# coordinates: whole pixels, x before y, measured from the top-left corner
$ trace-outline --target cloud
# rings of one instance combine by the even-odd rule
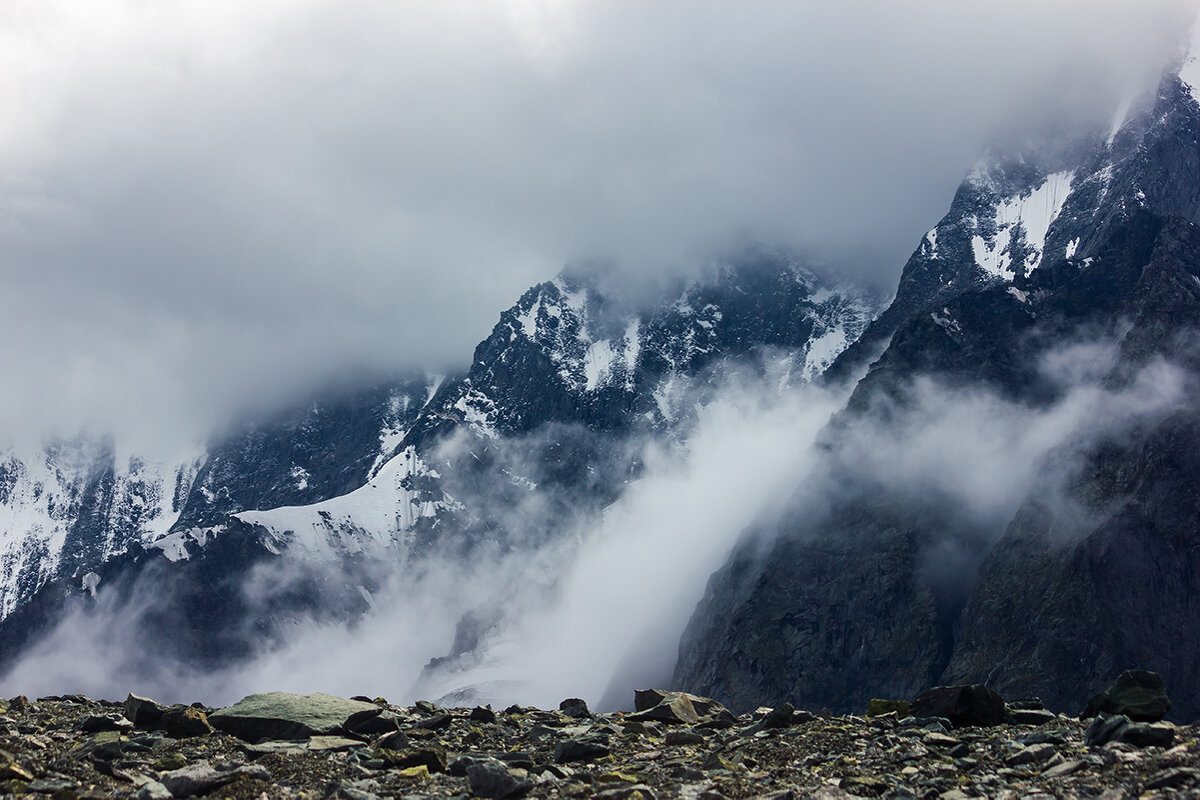
[[[520,291],[574,259],[601,257],[645,273],[697,263],[731,242],[764,240],[811,248],[846,266],[851,276],[890,284],[918,237],[942,214],[961,175],[996,126],[1033,113],[1085,117],[1154,73],[1188,3],[1060,2],[855,4],[511,0],[497,3],[270,0],[259,3],[18,0],[0,10],[0,356],[10,390],[0,401],[0,425],[126,423],[172,430],[189,421],[202,430],[252,403],[274,403],[359,368],[374,372],[460,364]]]
[[[687,441],[640,439],[614,444],[607,460],[642,463],[642,476],[603,509],[596,508],[593,487],[573,481],[529,491],[507,480],[514,475],[548,478],[544,447],[587,431],[551,430],[540,436],[494,444],[488,471],[452,485],[470,512],[489,515],[488,527],[471,532],[466,549],[445,532],[431,553],[404,559],[389,551],[340,566],[300,555],[255,565],[240,578],[240,614],[222,622],[221,632],[251,643],[254,656],[218,669],[190,662],[172,642],[159,640],[186,624],[187,576],[173,575],[170,584],[179,595],[162,593],[164,575],[152,568],[130,583],[101,583],[95,604],[77,603],[48,636],[25,652],[12,670],[0,677],[0,687],[30,695],[70,692],[117,698],[132,690],[166,701],[226,703],[252,692],[276,690],[382,695],[395,702],[434,699],[461,689],[502,706],[514,702],[553,707],[566,696],[584,696],[593,706],[628,702],[635,684],[668,680],[680,635],[709,575],[720,566],[746,526],[778,505],[815,459],[809,445],[845,396],[813,387],[781,394],[774,374],[756,381],[740,371],[699,411]],[[423,674],[426,663],[452,653],[457,627],[464,618],[479,620],[479,641],[465,636],[465,658]],[[433,458],[465,461],[485,443],[451,440]],[[339,586],[357,601],[361,584],[372,585],[365,615],[348,614]],[[295,597],[307,598],[316,584],[331,592],[313,608],[296,610]],[[603,456],[591,462],[617,484]]]
[[[897,408],[871,409],[840,426],[835,448],[814,443],[850,390],[806,386],[781,392],[776,376],[738,373],[715,389],[682,440],[652,439],[619,443],[615,462],[640,461],[642,475],[598,513],[590,493],[573,484],[514,492],[509,477],[547,471],[541,444],[571,435],[567,431],[494,444],[487,469],[454,485],[469,511],[488,513],[488,530],[474,530],[465,549],[443,530],[440,547],[407,561],[390,552],[343,566],[297,556],[256,566],[241,581],[245,613],[222,622],[222,634],[245,627],[255,655],[219,670],[183,662],[172,644],[155,638],[187,624],[174,621],[182,601],[162,594],[163,576],[151,571],[131,588],[101,583],[94,607],[78,607],[0,680],[0,693],[75,693],[118,698],[131,690],[172,701],[222,704],[267,689],[381,695],[397,703],[450,695],[452,704],[515,702],[553,708],[563,697],[581,696],[597,709],[625,706],[636,688],[669,683],[681,635],[710,577],[748,532],[781,530],[820,536],[825,512],[840,501],[865,506],[879,498],[898,513],[921,515],[932,508],[951,524],[934,530],[922,567],[937,588],[961,602],[973,585],[975,568],[1028,496],[1058,496],[1057,512],[1091,514],[1069,490],[1072,477],[1097,440],[1112,441],[1175,412],[1190,394],[1187,376],[1164,361],[1150,361],[1120,387],[1110,385],[1116,345],[1103,340],[1057,347],[1043,358],[1043,370],[1063,390],[1056,402],[1035,406],[1000,398],[980,387],[949,388],[925,377],[915,379]],[[465,441],[451,441],[436,458],[468,460],[475,451]],[[456,636],[463,619],[479,621],[472,635]],[[363,597],[369,610],[359,616],[345,612]],[[436,669],[424,670],[431,659],[449,657]],[[329,596],[310,593],[319,584]]]

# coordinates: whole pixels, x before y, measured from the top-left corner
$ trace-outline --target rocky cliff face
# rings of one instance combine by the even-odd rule
[[[1198,508],[1186,475],[1193,474],[1197,418],[1184,399],[1197,377],[1194,336],[1200,287],[1198,180],[1200,108],[1188,85],[1169,77],[1155,97],[1113,131],[1061,147],[1049,164],[1022,157],[987,161],[968,176],[945,219],[924,238],[905,269],[895,301],[842,362],[879,355],[825,435],[824,464],[799,492],[796,511],[763,528],[711,582],[680,647],[676,679],[686,689],[712,694],[740,708],[787,697],[806,705],[851,710],[873,696],[908,697],[923,684],[989,681],[1011,695],[1036,694],[1061,708],[1133,664],[1163,671],[1178,688],[1198,686],[1190,624],[1195,609]],[[855,431],[870,430],[884,449],[920,408],[930,383],[960,399],[986,397],[1030,411],[1059,408],[1071,390],[1062,377],[1064,342],[1114,341],[1115,356],[1094,369],[1096,390],[1119,394],[1142,381],[1144,415],[1099,435],[1083,416],[1043,459],[1040,475],[1008,512],[976,515],[955,495],[938,496],[938,482],[905,482],[864,470]],[[1200,716],[1200,696],[1193,692],[1175,706],[1180,719]],[[922,455],[909,451],[893,467],[919,471]],[[1174,365],[1150,376],[1145,370],[1158,358]],[[1064,360],[1082,370],[1079,353]]]

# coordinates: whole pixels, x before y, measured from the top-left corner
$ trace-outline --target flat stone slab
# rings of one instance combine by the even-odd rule
[[[316,736],[325,736],[337,733],[347,718],[355,713],[378,708],[374,704],[352,700],[322,693],[304,695],[281,692],[249,695],[234,705],[216,711],[208,717],[214,728],[250,742],[269,740],[301,740]]]

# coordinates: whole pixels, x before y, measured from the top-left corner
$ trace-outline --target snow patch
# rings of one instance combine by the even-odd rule
[[[518,323],[525,337],[531,340],[535,339],[537,334],[537,322],[538,312],[542,307],[542,299],[540,294],[538,298],[526,312],[518,316]]]
[[[1189,88],[1193,98],[1200,102],[1200,18],[1193,23],[1190,47],[1179,74],[1180,78]]]
[[[1116,111],[1110,125],[1110,129],[1106,141],[1106,147],[1111,148],[1119,132],[1127,118],[1135,98],[1131,96],[1124,99]]]
[[[930,260],[936,260],[938,257],[938,231],[936,227],[926,233],[924,239],[927,244],[927,255]]]
[[[290,477],[295,481],[295,489],[299,491],[303,491],[308,488],[310,475],[307,470],[301,467],[293,465],[289,473]]]
[[[105,439],[81,436],[73,439],[0,450],[0,473],[5,477],[5,500],[0,505],[0,620],[7,616],[42,586],[66,567],[73,572],[127,551],[132,544],[148,544],[174,526],[180,512],[174,506],[178,486],[183,493],[190,492],[204,454],[199,444],[181,452],[142,457],[127,452]],[[74,539],[72,552],[65,552],[68,538],[81,512],[84,489],[102,474],[112,476],[111,503],[98,509],[99,537],[83,542]]]
[[[324,560],[331,560],[341,556],[376,552],[380,548],[398,548],[407,544],[409,535],[419,520],[436,516],[443,509],[461,507],[453,500],[422,483],[441,476],[424,463],[410,446],[390,460],[370,482],[348,494],[311,505],[282,507],[270,510],[241,512],[235,516],[244,522],[262,527],[280,544]]]
[[[951,315],[948,309],[942,308],[942,314],[934,312],[930,315],[934,322],[951,334],[956,335],[961,334],[961,325]]]
[[[610,340],[599,340],[591,343],[586,352],[583,359],[584,387],[585,391],[592,391],[607,383],[613,369],[615,358],[615,353]]]
[[[987,274],[1011,281],[1015,276],[1013,269],[1013,234],[1018,228],[1024,233],[1024,243],[1028,250],[1025,266],[1025,275],[1040,266],[1047,233],[1070,193],[1074,171],[1065,171],[1048,175],[1040,186],[1028,193],[1004,198],[997,204],[992,221],[996,234],[988,237],[978,233],[972,237],[972,248],[977,266]],[[976,228],[980,228],[980,221],[975,219]]]
[[[211,535],[221,532],[226,529],[222,526],[211,530],[199,528],[194,528],[165,535],[151,543],[148,549],[160,549],[167,560],[176,562],[190,559],[189,543],[194,544],[198,548],[203,548],[207,543]]]
[[[810,339],[806,348],[804,364],[802,370],[802,376],[807,382],[825,371],[833,362],[850,344],[843,327],[837,326],[826,331],[821,335]]]
[[[461,418],[448,414],[433,412],[434,415],[453,422],[469,426],[474,432],[491,439],[496,439],[499,435],[495,428],[497,414],[495,403],[483,393],[474,389],[470,389],[455,401],[451,409],[461,413]]]
[[[635,320],[630,323],[625,332],[624,338],[625,342],[624,362],[626,370],[626,388],[632,390],[634,386],[635,376],[641,349],[641,337],[640,322]]]

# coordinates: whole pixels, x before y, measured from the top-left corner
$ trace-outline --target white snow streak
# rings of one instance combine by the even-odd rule
[[[1065,171],[1049,175],[1039,187],[1028,194],[1004,198],[998,204],[994,213],[995,237],[990,239],[980,234],[973,236],[972,243],[976,264],[987,274],[1011,281],[1015,276],[1012,266],[1013,231],[1019,226],[1024,234],[1024,241],[1030,250],[1024,273],[1030,273],[1040,265],[1047,233],[1069,195],[1074,171]]]

